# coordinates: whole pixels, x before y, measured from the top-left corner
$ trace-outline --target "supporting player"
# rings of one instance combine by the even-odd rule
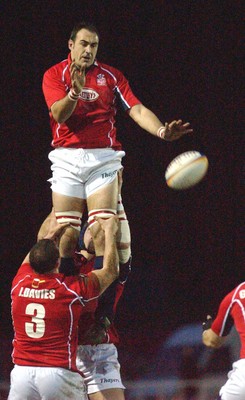
[[[216,318],[215,317],[214,322],[209,314],[206,320],[203,324],[203,333],[202,338],[203,342],[207,347],[218,348],[224,344],[226,337],[229,333],[231,328],[234,324],[240,338],[241,343],[240,358],[239,360],[233,363],[232,369],[228,374],[228,380],[220,390],[219,395],[219,400],[240,400],[245,399],[245,282],[240,284],[224,297],[220,304]]]
[[[78,321],[82,313],[94,311],[96,304],[96,299],[118,276],[118,255],[116,247],[116,235],[118,227],[118,218],[114,216],[106,220],[98,220],[105,233],[105,252],[103,269],[90,272],[87,276],[81,275],[66,277],[59,272],[60,260],[58,247],[51,239],[43,239],[36,243],[24,260],[13,281],[11,293],[12,303],[12,313],[14,332],[13,350],[12,357],[15,365],[11,373],[11,385],[8,400],[17,400],[29,399],[36,400],[44,399],[51,400],[57,399],[62,400],[72,399],[76,400],[87,399],[84,382],[76,367],[77,335]],[[55,239],[57,232],[64,226],[58,226],[57,230],[52,231]]]
[[[119,278],[113,283],[110,286],[98,300],[98,304],[95,312],[85,313],[79,322],[79,344],[77,356],[77,364],[78,368],[83,374],[85,378],[85,382],[90,400],[124,400],[124,391],[125,387],[122,383],[120,372],[120,365],[118,361],[118,355],[116,346],[119,342],[119,336],[114,323],[114,319],[118,302],[123,292],[127,278],[131,270],[131,241],[129,225],[127,219],[124,209],[121,196],[122,180],[122,170],[118,175],[119,186],[118,207],[117,211],[119,220],[119,225],[117,235],[117,245],[119,256]],[[85,223],[81,231],[79,239],[78,250],[75,254],[75,260],[76,272],[87,273],[94,269],[95,255],[94,246],[89,226]],[[52,211],[41,227],[38,236],[40,238],[46,237],[53,238],[53,233],[57,228],[57,221],[54,213]],[[103,371],[102,375],[99,371]]]
[[[79,333],[77,359],[77,367],[83,374],[87,387],[88,395],[90,400],[124,400],[124,386],[121,378],[117,347],[119,340],[119,336],[114,321],[116,310],[119,300],[122,295],[128,275],[131,269],[130,262],[131,256],[127,263],[119,265],[119,278],[105,291],[104,296],[99,299],[97,308],[95,313],[87,313],[79,320]],[[82,230],[80,237],[83,246],[79,253],[76,264],[78,264],[81,272],[87,272],[93,269],[95,259],[92,239],[88,226],[86,230]]]

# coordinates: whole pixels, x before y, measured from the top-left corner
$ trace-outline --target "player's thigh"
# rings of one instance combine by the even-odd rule
[[[87,201],[88,211],[94,210],[95,209],[115,209],[115,211],[117,207],[118,195],[118,182],[116,174],[115,177],[112,182],[108,183],[89,196],[88,195]]]
[[[52,193],[53,204],[55,211],[74,211],[83,212],[85,205],[85,200],[80,198],[65,195],[55,192]]]
[[[119,389],[114,388],[110,389],[106,389],[99,392],[95,393],[89,395],[89,400],[125,400],[124,391],[123,389]]]
[[[34,382],[33,375],[35,378],[35,368],[15,365],[15,366],[11,372],[10,377],[11,378],[9,395],[8,396],[8,400],[21,400],[25,399],[40,400],[41,398],[39,394],[36,386]]]
[[[100,255],[104,248],[104,233],[101,228],[100,224],[99,224],[94,220],[94,216],[104,218],[108,218],[114,214],[116,214],[118,194],[118,182],[117,177],[110,183],[103,187],[95,193],[88,197],[87,202],[90,229],[93,239],[96,254]]]
[[[104,399],[113,399],[113,395],[118,395],[113,400],[124,400],[123,394],[125,388],[121,381],[120,366],[118,359],[118,353],[114,344],[101,344],[96,346],[91,346],[87,345],[78,347],[77,358],[77,366],[83,375],[84,377],[87,388],[88,395],[94,400]],[[100,394],[107,394],[112,397],[99,397]]]

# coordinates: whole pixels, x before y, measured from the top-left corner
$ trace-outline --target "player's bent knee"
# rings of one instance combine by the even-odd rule
[[[73,255],[74,251],[77,245],[79,237],[79,232],[78,230],[73,228],[69,226],[64,229],[62,236],[60,240],[59,246],[61,257],[69,258],[74,256]]]
[[[117,234],[117,246],[119,258],[120,263],[126,263],[129,259],[131,255],[131,236],[129,224],[125,214],[121,215],[119,213],[119,228]]]
[[[73,211],[62,211],[58,212],[55,212],[56,218],[58,223],[62,224],[63,223],[69,223],[71,227],[80,232],[81,228],[81,224],[82,214],[81,212]]]

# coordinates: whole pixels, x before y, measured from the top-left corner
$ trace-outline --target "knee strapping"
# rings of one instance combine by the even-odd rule
[[[112,209],[97,209],[89,211],[88,216],[88,223],[90,228],[94,223],[98,222],[95,220],[95,216],[96,217],[104,219],[108,219],[114,215],[116,215],[116,210]]]
[[[121,263],[126,263],[128,260],[131,254],[131,237],[129,225],[128,220],[124,218],[120,214],[119,219],[119,228],[117,234],[117,244],[119,259]]]
[[[119,218],[119,226],[117,234],[117,243],[122,245],[123,248],[123,245],[130,245],[131,241],[131,237],[129,225],[128,220],[123,218],[120,215]]]
[[[70,211],[63,211],[61,212],[55,212],[56,218],[58,223],[62,224],[63,223],[69,223],[71,227],[79,231],[80,231],[81,227],[82,212]]]
[[[117,243],[119,259],[120,263],[127,263],[131,255],[131,237],[129,224],[127,218],[122,201],[122,197],[121,194],[118,195],[117,214],[119,218],[119,228],[117,234]]]
[[[131,248],[130,246],[126,249],[118,249],[119,262],[123,264],[128,262],[129,258],[130,260],[131,252]]]
[[[124,215],[125,217],[126,218],[127,218],[124,207],[122,200],[122,198],[121,194],[118,194],[117,210],[117,214],[120,215]]]

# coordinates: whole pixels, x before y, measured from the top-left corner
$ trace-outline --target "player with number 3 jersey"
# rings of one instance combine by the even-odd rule
[[[51,239],[43,239],[36,243],[26,257],[13,280],[11,293],[12,303],[12,315],[14,331],[13,350],[13,361],[15,365],[11,373],[11,386],[8,400],[17,400],[29,399],[36,400],[44,399],[46,400],[87,399],[86,390],[83,379],[76,366],[76,361],[78,321],[81,315],[85,312],[94,311],[97,305],[97,297],[118,277],[118,255],[116,247],[117,218],[113,217],[105,221],[98,220],[105,233],[106,256],[104,260],[103,268],[99,271],[94,271],[86,275],[66,276],[59,272],[60,259],[58,247]],[[56,230],[61,231],[62,224]]]

